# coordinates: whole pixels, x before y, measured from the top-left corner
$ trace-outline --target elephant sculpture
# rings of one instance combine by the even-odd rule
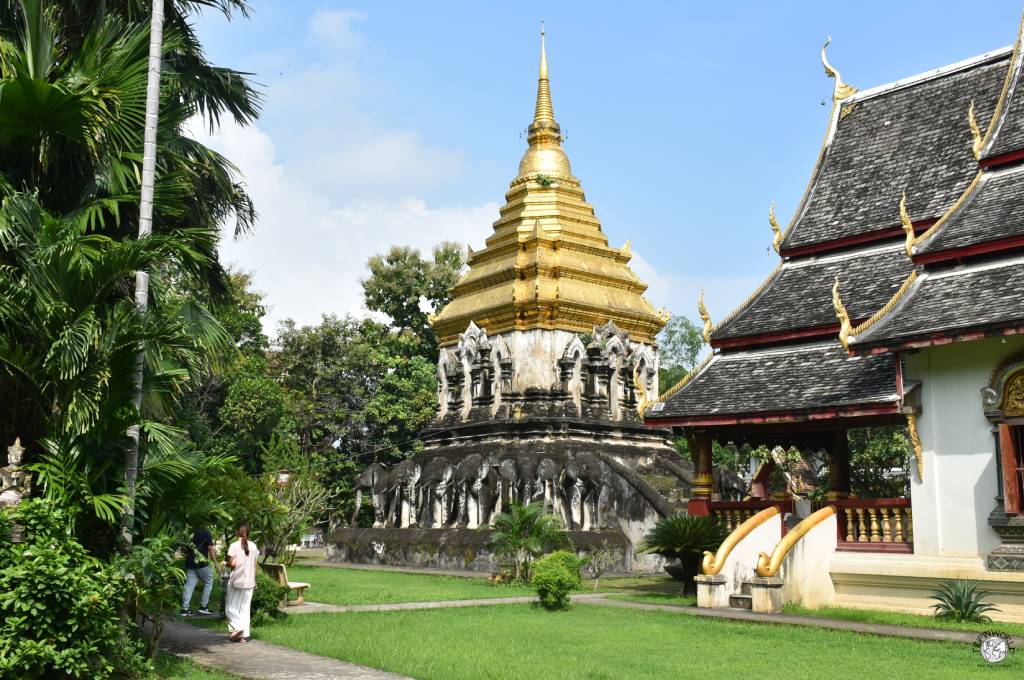
[[[542,458],[537,465],[537,481],[534,499],[543,501],[545,512],[559,513],[558,486],[558,479],[561,471],[559,465],[550,458]]]
[[[518,482],[516,460],[509,458],[500,461],[495,468],[497,475],[498,492],[496,505],[492,514],[498,514],[503,511],[511,505],[512,501],[517,500],[517,492]]]
[[[438,456],[430,459],[423,467],[417,486],[417,503],[416,522],[419,526],[436,528],[442,526],[450,511],[450,501],[453,472],[453,466],[447,458]]]
[[[416,506],[416,495],[417,485],[421,472],[421,466],[413,460],[403,460],[394,466],[388,474],[385,480],[385,494],[389,500],[385,526],[407,527],[410,523]]]
[[[456,498],[455,511],[448,524],[462,527],[475,528],[480,525],[482,516],[487,514],[481,511],[480,500],[480,493],[490,476],[491,468],[490,462],[479,454],[470,454],[464,458],[456,465],[453,475],[453,485]]]
[[[370,492],[374,510],[374,528],[379,528],[384,526],[386,504],[385,499],[385,484],[388,471],[384,465],[378,462],[373,462],[359,474],[354,483],[356,493],[354,510],[350,522],[350,526],[355,526],[358,513],[361,507],[364,490]]]
[[[604,483],[604,474],[599,459],[592,454],[582,453],[569,458],[563,470],[561,485],[567,501],[567,516],[569,529],[587,530],[599,528],[601,524],[600,513],[600,498]]]
[[[532,458],[528,456],[520,456],[515,460],[516,476],[516,480],[519,502],[525,505],[530,503],[533,499],[537,482],[537,462]]]

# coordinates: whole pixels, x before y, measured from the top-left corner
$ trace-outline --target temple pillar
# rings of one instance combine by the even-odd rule
[[[696,468],[695,483],[692,489],[692,496],[688,503],[688,514],[693,515],[710,515],[710,504],[713,491],[712,462],[712,438],[709,432],[705,430],[694,432],[688,439]]]
[[[850,493],[850,457],[847,430],[835,430],[829,449],[829,490],[826,497],[830,500],[834,500],[848,497]]]

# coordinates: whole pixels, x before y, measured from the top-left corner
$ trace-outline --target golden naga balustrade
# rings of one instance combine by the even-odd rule
[[[766,577],[775,576],[781,567],[783,560],[797,543],[810,531],[822,522],[835,515],[837,511],[836,507],[829,505],[818,510],[807,517],[790,530],[775,547],[770,556],[763,551],[759,555],[756,570],[757,576]]]
[[[716,575],[720,572],[732,550],[753,531],[772,518],[780,514],[780,507],[772,506],[758,512],[735,527],[719,547],[715,554],[705,550],[702,565],[702,570],[705,575]]]

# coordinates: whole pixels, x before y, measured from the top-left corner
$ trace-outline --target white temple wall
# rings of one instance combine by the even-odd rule
[[[913,516],[914,552],[918,555],[953,557],[986,555],[1000,543],[997,536],[987,523],[989,513],[993,510],[998,489],[993,424],[984,417],[980,390],[987,385],[993,370],[1001,360],[1024,347],[1024,336],[1011,336],[937,346],[906,354],[906,380],[920,380],[922,414],[918,417],[918,429],[922,442],[924,474],[920,481],[912,463],[911,485]]]

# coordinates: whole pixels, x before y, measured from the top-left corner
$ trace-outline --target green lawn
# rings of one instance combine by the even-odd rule
[[[291,581],[307,582],[311,584],[305,595],[308,601],[342,605],[371,604],[510,597],[534,594],[531,588],[520,585],[493,584],[485,579],[477,579],[381,571],[360,570],[330,567],[293,566],[288,568],[288,576]]]
[[[885,624],[901,626],[977,632],[992,631],[1000,631],[1010,635],[1019,640],[1024,641],[1024,624],[996,622],[981,623],[957,622],[940,619],[930,616],[892,612],[870,609],[857,609],[842,607],[828,607],[817,609],[808,609],[792,604],[786,604],[783,613],[814,617],[823,617],[878,624]]]
[[[261,639],[426,680],[474,680],[487,677],[515,680],[541,677],[553,679],[704,678],[726,679],[877,678],[961,679],[967,677],[1018,678],[1024,673],[1024,657],[1011,658],[999,666],[988,666],[969,645],[922,642],[791,626],[755,624],[713,620],[677,614],[580,605],[568,612],[551,613],[526,604],[424,611],[302,615],[262,627],[256,634]]]
[[[160,652],[157,657],[156,664],[156,678],[171,680],[239,680],[237,676],[218,671],[208,670],[197,665],[186,659]]]

